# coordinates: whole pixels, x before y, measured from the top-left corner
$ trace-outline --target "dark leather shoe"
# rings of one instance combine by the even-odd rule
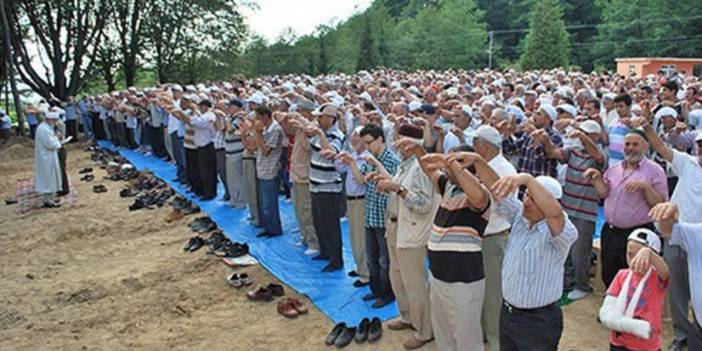
[[[195,241],[196,236],[189,239],[189,240],[183,249],[185,251],[189,251],[190,247],[192,247]]]
[[[382,335],[382,325],[380,320],[378,317],[374,317],[369,324],[368,337],[367,339],[369,343],[373,343],[379,340]]]
[[[359,324],[355,337],[355,341],[359,343],[366,341],[368,336],[370,320],[367,318],[363,318]]]
[[[355,281],[354,280],[353,286],[357,288],[360,288],[369,285],[369,282],[364,282],[359,279]]]
[[[322,271],[323,272],[332,272],[340,270],[343,267],[331,264],[329,264],[323,268]]]
[[[257,289],[247,292],[247,298],[253,301],[264,301],[268,302],[273,300],[273,297],[271,291],[265,287],[259,286]]]
[[[198,237],[195,237],[193,243],[189,248],[188,251],[191,252],[197,251],[199,249],[205,244],[205,242],[202,238]]]
[[[341,334],[335,341],[335,346],[340,348],[346,346],[351,343],[352,339],[353,340],[356,333],[356,327],[348,327],[350,328],[345,328]]]
[[[346,328],[346,324],[343,322],[336,324],[330,333],[326,336],[325,340],[325,344],[329,346],[334,345],[336,340]]]
[[[353,271],[348,272],[348,276],[351,277],[358,277],[359,275],[355,270]]]
[[[267,287],[271,292],[272,295],[275,296],[279,297],[284,295],[284,289],[282,285],[280,284],[270,283]]]
[[[363,301],[369,301],[374,300],[378,298],[378,296],[371,292],[372,293],[367,294],[364,296],[362,298]]]
[[[372,308],[376,308],[376,309],[384,307],[394,301],[394,298],[378,298],[371,306]]]

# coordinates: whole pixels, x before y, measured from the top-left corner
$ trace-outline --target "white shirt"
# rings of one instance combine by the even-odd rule
[[[168,134],[170,134],[178,132],[180,121],[172,115],[170,113],[168,116],[168,123],[167,128]]]
[[[216,116],[211,110],[207,112],[196,116],[191,119],[191,125],[193,126],[195,133],[194,140],[196,147],[203,147],[214,141],[215,136],[215,132],[214,123]]]
[[[678,182],[670,200],[678,205],[680,213],[679,222],[702,223],[702,169],[697,161],[697,157],[673,149],[673,158],[671,166],[674,171],[678,176]]]
[[[447,154],[452,147],[462,144],[456,135],[449,130],[452,124],[447,126],[444,139],[443,148],[444,154]],[[474,129],[470,126],[464,130],[463,133],[466,145],[473,146],[473,141]]]
[[[688,253],[687,261],[689,274],[689,286],[692,305],[698,324],[702,324],[702,223],[676,223],[673,227],[672,236],[670,240],[670,244],[679,246]]]
[[[486,227],[484,236],[498,233],[509,229],[511,225],[508,219],[498,213],[498,211],[491,211],[489,221],[487,227]],[[487,163],[500,177],[517,174],[515,167],[500,153]],[[510,196],[517,198],[516,192]],[[496,200],[491,199],[492,203]]]

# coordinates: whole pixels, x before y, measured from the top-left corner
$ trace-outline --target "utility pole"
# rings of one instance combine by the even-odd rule
[[[0,0],[0,16],[2,16],[2,21],[4,36],[4,49],[7,54],[6,59],[8,79],[9,79],[14,101],[19,131],[21,136],[25,136],[25,128],[24,130],[25,123],[19,95],[15,79],[14,67],[12,61],[12,55],[13,55],[10,43],[10,30],[8,21],[6,8],[8,0]]]
[[[493,45],[494,31],[490,31],[488,32],[489,36],[488,56],[488,69],[491,69],[492,65],[493,53]]]

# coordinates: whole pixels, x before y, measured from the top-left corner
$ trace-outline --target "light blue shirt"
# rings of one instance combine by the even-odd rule
[[[528,220],[522,215],[523,203],[514,197],[508,197],[497,205],[498,214],[504,216],[512,225],[508,241],[506,246],[502,272],[502,292],[504,300],[514,307],[529,309],[541,307],[554,303],[561,298],[563,289],[564,264],[569,252],[570,248],[577,238],[577,230],[564,212],[566,218],[563,230],[559,235],[552,235],[545,219],[537,223],[530,229]]]
[[[349,166],[337,160],[335,162],[335,166],[338,171],[342,173],[346,173],[345,184],[345,191],[347,196],[357,197],[358,196],[365,196],[365,185],[357,182]],[[366,164],[364,157],[370,156],[370,153],[365,149],[364,152],[360,154],[354,151],[351,154],[351,155],[359,170]]]
[[[689,274],[688,278],[693,310],[698,324],[702,324],[702,231],[702,223],[678,223],[673,226],[672,236],[669,244],[679,246],[688,253],[688,268]]]
[[[443,148],[444,154],[448,154],[449,150],[457,145],[461,145],[460,141],[457,136],[452,133],[449,129],[454,125],[450,124],[447,124],[445,130],[445,135],[444,139]],[[463,131],[465,144],[472,147],[473,143],[474,134],[475,130],[470,126]]]
[[[76,120],[76,107],[75,103],[67,103],[64,109],[65,113],[64,117],[66,121]]]

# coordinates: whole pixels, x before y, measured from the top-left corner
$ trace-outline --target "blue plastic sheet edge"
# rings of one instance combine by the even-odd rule
[[[365,317],[378,317],[382,320],[390,320],[399,314],[395,303],[391,304],[379,309],[370,308],[371,302],[363,302],[361,297],[370,292],[369,287],[357,288],[352,286],[354,278],[348,277],[347,272],[355,268],[349,240],[347,224],[342,222],[343,252],[345,269],[331,273],[321,273],[326,261],[314,261],[303,253],[306,248],[296,245],[300,237],[292,205],[282,197],[279,201],[280,215],[284,232],[283,236],[265,239],[256,238],[256,234],[261,231],[247,222],[248,209],[234,209],[219,200],[201,201],[186,191],[184,187],[174,181],[176,174],[175,166],[153,156],[148,156],[135,151],[116,147],[108,141],[100,141],[99,146],[118,152],[127,159],[139,170],[148,170],[171,186],[176,192],[197,204],[203,213],[209,215],[232,241],[249,243],[250,252],[260,263],[264,267],[280,280],[300,293],[305,295],[329,318],[335,323],[344,322],[351,325],[357,324]],[[221,182],[218,186],[218,199],[222,197],[224,190]],[[260,281],[253,284],[267,285],[269,282]]]

